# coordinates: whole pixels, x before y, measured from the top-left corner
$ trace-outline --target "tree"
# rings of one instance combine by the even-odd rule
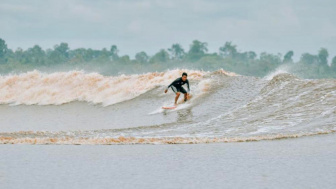
[[[219,48],[219,54],[223,57],[229,57],[234,58],[236,56],[237,52],[236,45],[233,45],[232,42],[226,42],[225,45]]]
[[[205,55],[208,50],[207,47],[207,43],[205,42],[201,42],[197,40],[194,40],[190,46],[190,49],[188,53],[188,56],[191,61],[196,61],[200,59],[201,57]]]
[[[79,49],[72,50],[70,54],[72,61],[77,62],[81,62],[85,61],[86,55],[86,49],[84,48],[77,48]]]
[[[39,64],[43,64],[44,62],[45,57],[45,53],[41,47],[37,45],[36,44],[33,48],[29,48],[26,52],[27,57],[26,62],[27,63]]]
[[[168,49],[168,50],[171,54],[172,58],[178,60],[182,59],[185,54],[185,51],[184,50],[180,44],[173,44],[171,48]]]
[[[260,55],[260,61],[270,64],[270,65],[275,64],[280,64],[281,62],[281,57],[280,55],[276,55],[265,53],[267,52],[262,52]]]
[[[106,62],[109,61],[110,57],[110,52],[105,48],[103,48],[100,52],[98,49],[98,61],[102,62]]]
[[[6,40],[4,40],[0,38],[0,62],[4,62],[5,60],[5,56],[8,50],[7,45],[5,41]]]
[[[111,57],[112,60],[118,60],[119,56],[118,55],[119,51],[116,45],[112,45],[110,49]]]
[[[67,43],[61,43],[58,47],[56,44],[55,49],[56,52],[57,50],[60,54],[61,55],[64,57],[68,58],[69,56],[69,47]]]
[[[67,62],[67,61],[69,57],[69,47],[67,43],[61,43],[60,45],[56,45],[54,46],[54,50],[51,52],[50,57],[51,61],[54,63],[63,63]]]
[[[329,55],[328,51],[326,50],[328,49],[323,48],[322,47],[319,51],[318,55],[319,61],[322,65],[326,65],[328,64],[327,59]]]
[[[248,53],[247,51],[247,56],[250,60],[254,60],[257,56],[258,55],[254,52],[253,51],[249,51]]]
[[[257,54],[256,53],[252,51],[247,51],[249,52],[245,52],[241,53],[237,52],[231,55],[225,56],[223,56],[223,53],[222,56],[223,57],[231,57],[235,59],[235,60],[239,60],[244,62],[247,63],[247,61],[252,60],[254,60],[257,56]]]
[[[316,55],[308,54],[310,53],[305,53],[303,54],[302,55],[300,61],[306,64],[317,64],[318,62],[319,61],[317,56]]]
[[[118,59],[118,62],[125,64],[132,62],[130,61],[130,57],[127,55],[125,55],[121,57]]]
[[[336,73],[336,55],[332,60],[331,66],[332,70],[334,70]]]
[[[292,63],[293,61],[292,56],[293,58],[294,52],[292,51],[288,51],[285,55],[283,61],[285,63]]]
[[[169,59],[169,55],[167,51],[163,49],[162,49],[151,58],[150,62],[154,63],[155,62],[167,62]]]
[[[20,62],[21,62],[22,57],[23,59],[24,53],[22,48],[17,48],[15,52],[14,53],[15,59]]]
[[[90,48],[85,51],[85,55],[84,57],[85,61],[91,61],[99,57],[101,53],[101,51],[97,50],[95,50]]]
[[[135,55],[136,62],[137,61],[141,63],[147,63],[149,59],[149,56],[143,51],[138,53]]]

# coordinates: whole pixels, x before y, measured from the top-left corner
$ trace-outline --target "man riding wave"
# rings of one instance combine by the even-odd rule
[[[181,92],[184,94],[184,101],[187,101],[189,99],[189,95],[190,89],[189,82],[187,78],[187,73],[184,72],[182,75],[182,77],[178,78],[174,81],[165,89],[165,93],[167,93],[168,89],[171,88],[176,94],[175,101],[175,105],[177,105],[177,101],[179,97]],[[187,84],[188,90],[188,92],[181,86],[185,84]]]

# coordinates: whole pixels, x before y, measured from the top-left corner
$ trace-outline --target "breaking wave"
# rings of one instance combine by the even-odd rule
[[[36,71],[18,75],[0,76],[0,103],[3,104],[0,112],[4,113],[8,112],[8,105],[19,105],[14,107],[18,110],[22,109],[22,105],[36,105],[25,107],[26,112],[38,111],[55,112],[62,107],[61,116],[48,115],[48,120],[39,119],[33,113],[22,121],[22,125],[28,125],[29,131],[21,129],[0,133],[0,144],[9,144],[25,143],[32,144],[178,144],[224,142],[242,142],[281,139],[332,133],[336,132],[336,79],[304,80],[285,72],[276,73],[264,78],[242,76],[222,70],[207,72],[195,70],[172,70],[167,72],[114,76],[109,77],[94,73],[86,73],[78,71],[46,74]],[[161,106],[172,102],[174,94],[164,94],[163,91],[168,84],[183,72],[188,72],[193,98],[185,104],[179,105],[176,110],[162,110]],[[73,115],[72,109],[80,111],[75,119],[69,119],[60,123],[61,130],[53,131],[55,125],[62,115]],[[71,103],[76,101],[85,102],[92,104],[96,104],[102,108],[90,107],[86,109],[83,105]],[[40,125],[47,125],[43,129],[34,129]],[[14,122],[5,120],[7,126]],[[20,119],[22,115],[11,115]],[[40,105],[54,105],[52,106],[38,106]]]
[[[30,105],[59,105],[75,101],[82,101],[97,104],[102,104],[106,106],[132,99],[151,90],[157,86],[166,85],[178,75],[182,74],[183,70],[174,70],[170,71],[158,73],[158,72],[137,75],[124,75],[107,77],[96,73],[86,73],[82,71],[60,72],[50,74],[46,74],[36,71],[26,73],[18,75],[0,76],[0,103],[4,104],[21,105],[19,104]],[[189,70],[189,78],[192,80],[200,80],[208,72]],[[224,74],[233,75],[233,73],[227,72]]]

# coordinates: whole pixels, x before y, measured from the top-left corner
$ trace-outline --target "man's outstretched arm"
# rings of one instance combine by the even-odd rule
[[[175,80],[165,89],[165,92],[166,94],[169,88],[170,87],[176,82],[180,79],[177,79]]]

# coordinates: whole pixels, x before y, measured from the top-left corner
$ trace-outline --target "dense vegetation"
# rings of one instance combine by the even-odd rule
[[[305,78],[336,78],[336,56],[332,59],[331,64],[328,64],[328,58],[329,54],[326,48],[321,48],[316,55],[307,53],[302,54],[299,62],[293,62],[292,58],[295,52],[289,51],[283,56],[280,54],[271,54],[264,52],[259,55],[252,51],[243,52],[239,52],[236,46],[230,42],[226,42],[216,53],[209,53],[207,47],[207,43],[194,40],[190,46],[188,51],[184,50],[180,44],[173,44],[170,48],[161,50],[152,56],[143,51],[136,54],[134,60],[127,55],[118,55],[119,51],[117,45],[112,45],[110,49],[105,49],[99,50],[80,48],[71,50],[67,43],[56,44],[53,49],[43,50],[40,46],[36,45],[26,50],[19,48],[15,50],[9,49],[5,41],[0,38],[0,74],[24,72],[36,69],[43,71],[63,71],[76,69],[79,70],[96,71],[107,75],[124,73],[128,74],[133,73],[139,73],[157,71],[163,71],[168,69],[183,68],[206,70],[213,70],[222,69],[235,72],[244,75],[249,75],[262,77],[275,70],[280,66],[284,67],[290,72]]]

